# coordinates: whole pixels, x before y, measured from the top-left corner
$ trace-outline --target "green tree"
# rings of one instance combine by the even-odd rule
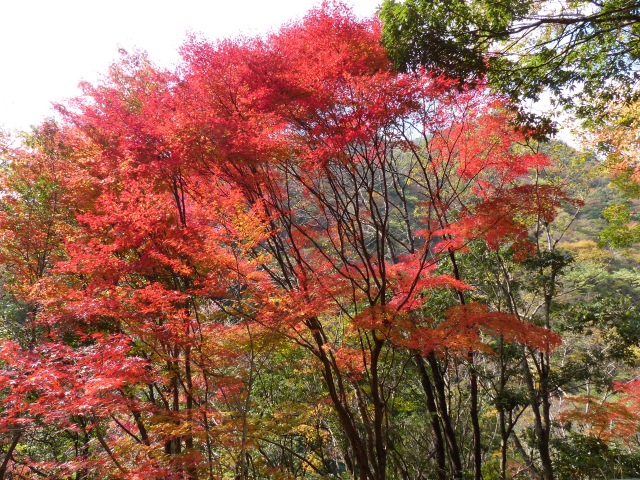
[[[403,70],[412,70],[424,66],[464,82],[474,82],[486,75],[492,85],[517,100],[537,99],[544,90],[551,91],[555,100],[572,109],[580,116],[592,122],[603,114],[603,106],[615,101],[627,102],[637,96],[638,71],[640,56],[640,3],[636,0],[573,1],[563,0],[558,2],[531,0],[516,2],[501,2],[494,0],[405,0],[384,0],[381,14],[384,24],[383,41],[397,67]]]

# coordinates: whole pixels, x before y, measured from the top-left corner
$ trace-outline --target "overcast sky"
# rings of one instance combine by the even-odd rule
[[[178,61],[177,51],[188,32],[200,33],[210,39],[259,34],[275,29],[287,20],[299,18],[309,9],[319,4],[319,0],[57,0],[0,0],[0,126],[10,129],[25,129],[52,114],[51,102],[60,101],[78,94],[77,84],[82,80],[95,81],[118,56],[118,48],[146,50],[157,65],[169,66]],[[345,0],[359,16],[372,16],[382,0]]]

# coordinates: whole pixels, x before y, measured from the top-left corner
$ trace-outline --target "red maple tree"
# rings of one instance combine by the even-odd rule
[[[217,478],[224,470],[248,478],[248,450],[260,442],[250,419],[252,387],[261,358],[279,341],[298,346],[309,352],[346,440],[345,463],[355,478],[384,480],[389,469],[395,388],[406,378],[397,374],[408,360],[417,366],[432,415],[439,478],[445,478],[445,455],[451,455],[455,478],[462,475],[460,456],[446,408],[436,358],[444,352],[464,358],[489,350],[487,334],[536,348],[550,349],[559,339],[547,330],[463,299],[468,287],[455,262],[471,241],[485,241],[492,249],[509,244],[524,257],[528,251],[526,216],[554,216],[558,191],[523,181],[530,171],[548,164],[544,156],[517,153],[522,134],[514,131],[505,102],[482,88],[459,91],[449,81],[428,74],[404,75],[393,71],[381,44],[378,20],[358,20],[341,6],[325,5],[267,38],[230,40],[212,44],[193,37],[182,49],[184,61],[175,73],[155,69],[141,53],[125,57],[111,69],[104,83],[84,86],[84,95],[60,110],[65,117],[57,135],[69,151],[67,163],[54,164],[70,210],[61,239],[65,243],[47,276],[35,276],[38,335],[28,346],[5,342],[1,349],[4,418],[0,426],[7,432],[52,427],[68,435],[77,450],[71,461],[40,461],[25,454],[8,454],[4,467],[27,477],[30,472],[60,478],[83,471],[102,478]],[[425,313],[434,289],[451,291],[460,304],[435,319]],[[15,231],[8,216],[2,231]]]

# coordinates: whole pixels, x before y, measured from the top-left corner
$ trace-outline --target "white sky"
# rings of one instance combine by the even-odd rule
[[[306,11],[319,4],[320,0],[78,0],[0,0],[0,126],[12,130],[26,129],[52,115],[51,102],[64,100],[80,93],[76,86],[82,80],[95,81],[118,56],[118,47],[132,50],[136,47],[148,52],[152,61],[159,65],[169,66],[178,61],[177,51],[189,31],[201,33],[209,39],[258,34],[277,29],[283,22],[303,16]],[[370,16],[375,12],[381,0],[345,0],[358,16]]]

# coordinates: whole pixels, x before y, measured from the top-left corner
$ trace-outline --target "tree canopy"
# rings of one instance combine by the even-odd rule
[[[603,107],[614,101],[628,101],[636,97],[640,54],[640,5],[636,0],[568,1],[553,2],[541,1],[503,2],[491,0],[465,1],[385,0],[381,14],[384,24],[383,41],[397,67],[403,70],[414,70],[421,65],[465,82],[476,80],[485,75],[493,86],[516,100],[537,99],[544,89],[552,92],[553,98],[588,121],[597,121],[601,116]]]

